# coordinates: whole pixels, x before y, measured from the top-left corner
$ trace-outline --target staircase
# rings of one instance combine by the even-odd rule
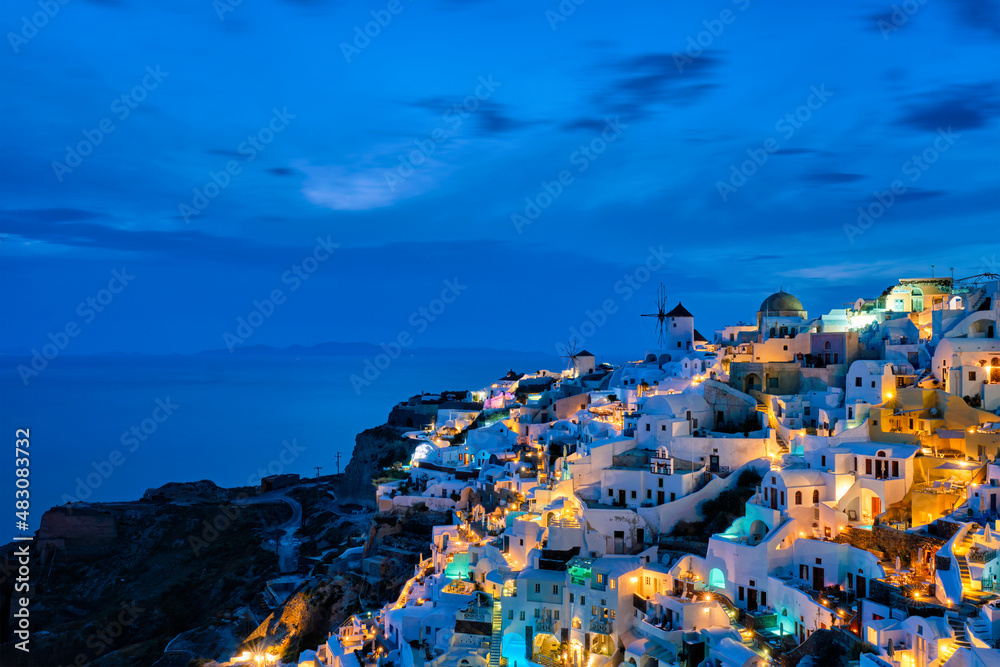
[[[501,595],[498,593],[494,600],[492,623],[492,632],[490,644],[490,667],[499,667],[502,644],[502,620]]]
[[[974,542],[973,535],[979,528],[978,524],[972,523],[970,528],[964,536],[962,541],[957,543],[953,546],[953,550],[958,566],[963,588],[963,590],[972,590],[972,582],[971,573],[967,558],[967,554],[973,545]]]
[[[971,644],[967,635],[963,618],[957,615],[953,616],[949,614],[946,618],[948,624],[953,630],[955,634],[955,639],[954,644],[956,648],[971,648]]]

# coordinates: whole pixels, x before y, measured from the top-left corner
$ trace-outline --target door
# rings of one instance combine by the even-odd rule
[[[813,567],[813,590],[819,591],[824,588],[824,568],[818,567]]]
[[[752,589],[748,589],[748,596],[747,609],[749,612],[753,612],[757,610],[758,606],[758,590],[750,588]]]
[[[719,455],[710,455],[709,460],[710,458],[710,471],[715,473],[719,472]]]
[[[778,506],[777,499],[777,493],[775,489],[772,489],[770,495],[770,506],[772,510],[777,510]]]
[[[991,513],[996,513],[997,507],[997,496],[994,492],[990,497],[990,509]]]
[[[620,489],[618,494],[618,498],[620,506],[625,506],[626,504],[626,492],[624,489]]]
[[[624,531],[614,531],[614,554],[624,554]]]
[[[657,494],[657,505],[661,505],[664,504],[664,492],[662,491],[658,491]]]
[[[873,522],[875,517],[881,514],[881,500],[877,495],[872,497],[871,508]]]
[[[866,578],[860,575],[856,577],[856,594],[858,599],[865,598],[866,596]]]

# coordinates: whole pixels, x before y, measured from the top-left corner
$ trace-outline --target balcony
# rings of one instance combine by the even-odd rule
[[[606,635],[613,635],[613,621],[609,619],[595,619],[590,621],[590,631]]]
[[[555,634],[555,628],[556,622],[550,617],[535,618],[534,625],[536,632],[542,632],[551,634]]]

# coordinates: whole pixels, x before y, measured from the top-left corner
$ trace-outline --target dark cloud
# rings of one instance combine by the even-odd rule
[[[40,209],[36,210],[9,210],[0,212],[0,233],[53,245],[118,251],[228,259],[262,249],[254,243],[240,238],[215,236],[196,230],[131,230],[93,222],[81,222],[98,216],[90,212],[70,209]]]
[[[817,172],[819,173],[804,174],[803,179],[820,184],[842,184],[851,183],[865,179],[865,176],[860,174],[831,172]]]
[[[899,125],[922,131],[933,132],[939,129],[968,130],[985,127],[1000,110],[996,83],[978,86],[958,86],[925,95],[920,101],[909,104],[902,118],[897,121]]]
[[[594,97],[594,102],[604,114],[613,114],[635,119],[647,117],[654,105],[687,105],[699,100],[718,86],[707,81],[715,76],[721,61],[720,57],[704,53],[695,59],[679,53],[649,53],[620,60],[607,65],[617,76]]]
[[[996,36],[1000,36],[1000,0],[951,0],[951,4],[955,16],[960,25],[965,28],[977,31],[984,31]]]

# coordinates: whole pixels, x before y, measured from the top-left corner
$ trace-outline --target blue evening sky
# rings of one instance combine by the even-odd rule
[[[615,310],[584,344],[597,353],[634,353],[656,342],[648,319],[658,282],[695,314],[701,333],[753,316],[760,302],[780,286],[800,297],[813,316],[883,289],[900,277],[956,272],[956,278],[997,269],[997,158],[1000,103],[1000,4],[994,0],[817,3],[802,1],[613,2],[388,0],[333,2],[301,0],[70,0],[49,17],[38,0],[8,0],[0,8],[3,127],[0,220],[5,319],[0,349],[36,349],[72,321],[81,327],[68,352],[189,352],[226,346],[222,338],[277,288],[285,299],[255,328],[245,344],[292,345],[336,341],[384,342],[408,332],[417,346],[478,346],[549,351],[612,299]],[[303,280],[285,272],[312,255],[319,237],[339,246]],[[447,279],[463,287],[433,321],[414,314],[441,296]],[[651,275],[639,269],[635,290],[621,281],[647,263],[651,247],[671,256]],[[104,293],[116,270],[132,277],[118,294]],[[859,206],[877,214],[858,226]],[[92,314],[86,299],[106,299]]]

